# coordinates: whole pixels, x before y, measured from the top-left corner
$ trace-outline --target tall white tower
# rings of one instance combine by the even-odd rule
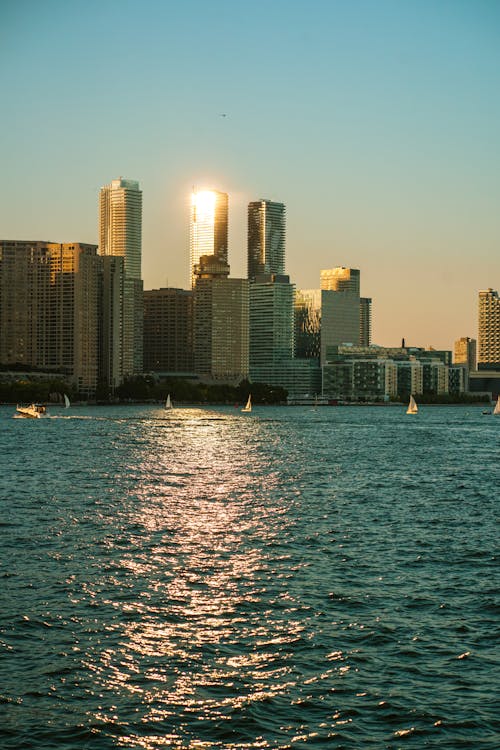
[[[120,351],[120,380],[129,375],[141,373],[143,368],[143,283],[141,279],[142,205],[142,192],[137,181],[120,178],[101,188],[99,200],[99,255],[123,258],[123,272],[122,291],[120,295],[114,294],[115,305],[121,306],[119,317],[122,322],[120,326],[104,332],[104,337],[109,336],[104,348],[110,351]]]

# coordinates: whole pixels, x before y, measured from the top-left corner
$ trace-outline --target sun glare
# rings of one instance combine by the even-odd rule
[[[192,203],[196,210],[198,219],[207,218],[214,215],[215,210],[216,194],[214,191],[206,191],[192,192]]]

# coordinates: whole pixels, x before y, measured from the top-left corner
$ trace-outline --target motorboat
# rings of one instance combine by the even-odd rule
[[[15,416],[23,418],[40,418],[46,416],[46,406],[41,404],[32,403],[28,406],[21,406],[17,405],[16,412]]]

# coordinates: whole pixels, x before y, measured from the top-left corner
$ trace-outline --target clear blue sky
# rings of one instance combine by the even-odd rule
[[[261,1],[141,0],[1,0],[0,5],[0,88],[1,92],[0,157],[0,234],[1,238],[97,242],[98,188],[119,176],[140,180],[143,191],[143,275],[146,288],[188,285],[188,203],[191,186],[216,188],[230,193],[230,262],[233,276],[246,274],[246,203],[264,196],[287,205],[287,269],[298,288],[318,288],[320,269],[341,265],[361,268],[362,293],[373,298],[374,342],[396,346],[404,335],[409,344],[450,348],[457,337],[477,334],[477,290],[491,286],[500,290],[500,2],[483,0]]]

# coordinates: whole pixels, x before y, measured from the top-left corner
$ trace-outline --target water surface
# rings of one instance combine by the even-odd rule
[[[155,748],[497,748],[498,653],[495,649],[499,610],[497,536],[500,419],[482,415],[480,407],[422,407],[417,416],[406,416],[404,407],[256,407],[250,415],[228,407],[198,409],[127,406],[52,408],[49,420],[13,420],[11,407],[0,407],[0,565],[0,747],[10,750],[26,747],[68,749]]]

